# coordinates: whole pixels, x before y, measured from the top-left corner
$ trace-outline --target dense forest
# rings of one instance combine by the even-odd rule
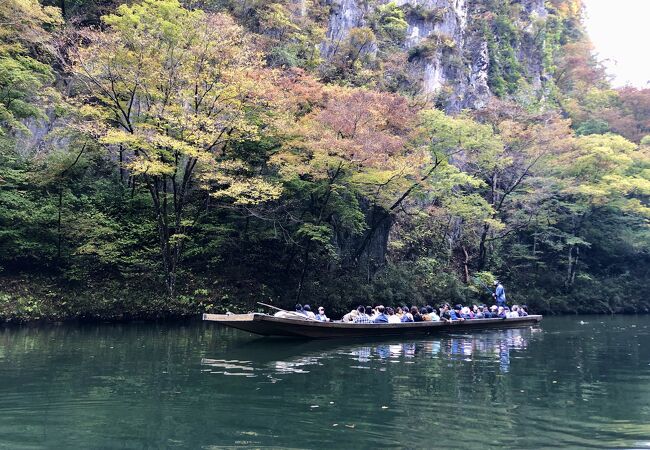
[[[581,0],[486,0],[409,2],[301,0],[54,0],[4,0],[0,7],[0,316],[6,320],[89,318],[147,318],[186,315],[204,311],[249,310],[260,300],[287,307],[297,302],[324,305],[333,317],[358,304],[415,304],[488,301],[484,286],[500,278],[511,300],[544,313],[648,311],[650,299],[650,89],[612,88],[583,28]]]

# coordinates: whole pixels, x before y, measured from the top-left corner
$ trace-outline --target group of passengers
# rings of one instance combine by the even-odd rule
[[[325,313],[324,307],[320,306],[318,309],[318,315],[311,311],[310,305],[306,304],[307,305],[296,304],[295,313],[306,317],[309,319],[321,321],[325,322],[329,322],[330,320]]]
[[[379,305],[374,307],[361,305],[343,316],[341,322],[356,323],[393,323],[439,321],[460,321],[476,319],[499,318],[516,318],[528,315],[527,307],[515,305],[510,308],[506,306],[488,305],[474,305],[470,307],[458,304],[453,307],[446,303],[436,308],[429,305],[420,307],[403,305],[396,308]],[[324,307],[320,306],[317,314],[311,311],[310,305],[304,305],[297,304],[295,313],[303,315],[309,319],[327,322],[331,321],[325,314]]]
[[[438,321],[459,321],[492,318],[514,318],[528,315],[527,307],[515,305],[511,308],[504,306],[473,305],[472,308],[458,304],[453,307],[446,303],[436,308],[429,305],[420,307],[414,306],[409,307],[404,305],[396,308],[380,306],[360,306],[343,317],[342,322],[363,323],[392,323]]]

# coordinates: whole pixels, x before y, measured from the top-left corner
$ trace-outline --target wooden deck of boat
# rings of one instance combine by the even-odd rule
[[[430,334],[443,331],[457,331],[483,329],[517,327],[533,324],[542,320],[542,315],[532,315],[516,318],[474,319],[462,321],[444,322],[422,322],[389,324],[383,323],[360,324],[340,322],[322,322],[311,320],[281,318],[263,314],[252,313],[248,314],[203,314],[203,320],[216,322],[234,328],[266,336],[280,336],[318,339],[329,338],[355,338]]]

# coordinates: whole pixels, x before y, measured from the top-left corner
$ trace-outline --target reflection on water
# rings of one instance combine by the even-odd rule
[[[546,318],[540,326],[462,334],[447,334],[417,339],[358,341],[305,341],[261,338],[208,324],[172,325],[150,324],[0,328],[0,448],[221,448],[225,446],[296,448],[559,448],[650,448],[650,317]]]
[[[291,356],[285,359],[272,361],[261,364],[253,360],[229,360],[205,358],[201,359],[201,364],[211,368],[203,371],[214,374],[242,376],[253,378],[260,374],[270,375],[305,374],[310,372],[310,366],[324,365],[322,361],[336,357],[347,356],[349,360],[358,363],[349,367],[356,369],[371,369],[375,361],[391,360],[395,362],[408,358],[438,358],[452,360],[472,361],[472,358],[498,362],[501,373],[508,373],[510,364],[510,355],[512,351],[525,350],[531,337],[539,328],[527,327],[523,328],[480,332],[472,334],[453,335],[399,343],[379,342],[374,345],[362,344],[357,345],[315,342],[313,346],[320,347],[330,345],[330,349],[322,349],[316,354]],[[310,353],[314,350],[305,350]]]

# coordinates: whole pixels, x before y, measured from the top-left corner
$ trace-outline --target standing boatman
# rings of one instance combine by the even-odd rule
[[[505,307],[506,305],[506,299],[505,290],[501,283],[497,280],[495,280],[494,283],[495,288],[495,292],[493,295],[494,299],[495,298],[497,306],[501,306]]]

